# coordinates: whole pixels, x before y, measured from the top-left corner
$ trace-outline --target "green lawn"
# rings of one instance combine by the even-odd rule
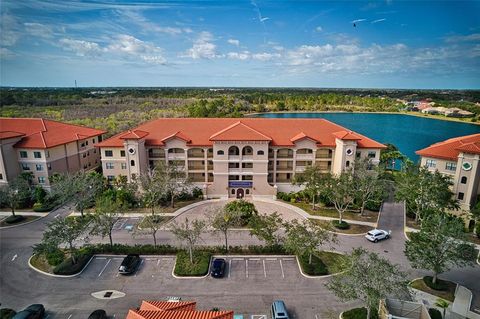
[[[289,202],[285,202],[298,207],[304,210],[311,215],[328,217],[335,218],[339,218],[338,212],[334,209],[322,207],[317,206],[315,210],[313,210],[311,204],[303,202],[297,202],[293,203]],[[365,211],[365,217],[356,212],[348,211],[343,214],[343,218],[349,220],[363,221],[368,222],[372,222],[376,223],[378,218],[378,212]]]
[[[437,290],[433,289],[428,286],[427,285],[424,280],[425,276],[424,278],[414,280],[410,285],[411,287],[428,293],[444,299],[453,302],[454,300],[454,295],[456,287],[456,284],[452,282],[437,279],[437,283],[438,282],[442,284],[446,287],[445,290]]]
[[[327,228],[331,228],[331,230],[337,232],[337,233],[350,234],[363,234],[374,228],[369,226],[363,225],[354,224],[350,223],[350,227],[347,229],[339,229],[334,227],[331,222],[323,220],[309,219],[321,226]]]
[[[325,251],[320,251],[312,256],[312,264],[308,264],[309,259],[309,255],[302,256],[298,256],[299,262],[303,272],[308,275],[315,276],[320,276],[334,274],[346,270],[348,267],[348,259],[345,255],[333,252]]]
[[[193,263],[190,262],[189,253],[183,250],[178,252],[176,256],[176,261],[174,271],[175,276],[203,276],[208,273],[211,256],[211,252],[198,251],[194,251],[193,258]]]
[[[46,258],[44,254],[37,254],[33,256],[30,261],[32,265],[33,266],[38,269],[45,272],[49,273],[53,273],[53,270],[54,266],[49,265]]]

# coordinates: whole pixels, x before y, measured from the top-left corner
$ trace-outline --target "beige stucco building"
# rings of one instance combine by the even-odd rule
[[[437,170],[444,175],[451,177],[453,184],[453,191],[459,202],[462,211],[467,212],[475,205],[478,200],[480,193],[480,167],[479,163],[480,159],[480,134],[474,134],[450,139],[445,141],[434,144],[424,149],[415,152],[421,156],[421,165],[426,166],[429,170],[433,171]]]
[[[22,173],[31,173],[33,184],[40,185],[46,189],[50,189],[49,177],[55,173],[75,172],[81,170],[90,170],[96,168],[100,163],[100,155],[94,145],[100,141],[105,131],[38,118],[0,118],[0,185],[7,184]]]
[[[303,119],[217,118],[177,118],[153,120],[129,131],[120,133],[98,144],[101,151],[103,173],[110,181],[121,175],[127,176],[129,181],[151,168],[159,161],[167,163],[175,162],[178,166],[183,168],[194,185],[201,188],[206,198],[251,197],[275,197],[278,191],[285,192],[295,190],[292,181],[294,175],[303,171],[308,165],[317,165],[325,172],[337,173],[352,165],[356,158],[367,157],[374,163],[378,163],[381,149],[385,146],[368,138],[323,119]]]

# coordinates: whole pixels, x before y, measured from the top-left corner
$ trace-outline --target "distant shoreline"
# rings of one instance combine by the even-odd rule
[[[376,111],[372,112],[364,111],[351,111],[353,112],[347,111],[278,111],[274,112],[260,112],[244,114],[245,117],[252,117],[257,115],[268,114],[268,113],[272,114],[307,113],[320,113],[318,114],[325,113],[327,114],[332,113],[343,113],[372,114],[395,114],[412,116],[431,119],[447,121],[469,124],[480,126],[480,122],[471,122],[467,120],[463,120],[459,118],[447,117],[442,115],[438,115],[426,114],[415,112],[393,112],[379,111],[381,112]]]

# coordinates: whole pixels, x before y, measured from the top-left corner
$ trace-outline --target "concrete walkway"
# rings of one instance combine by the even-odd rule
[[[49,212],[42,212],[24,211],[16,211],[15,213],[16,215],[31,216],[40,216],[40,217],[48,215]],[[10,212],[1,211],[0,214],[0,216],[9,216],[13,214]]]

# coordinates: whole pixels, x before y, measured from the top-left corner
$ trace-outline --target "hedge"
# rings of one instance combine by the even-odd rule
[[[210,252],[202,251],[194,251],[193,256],[193,264],[190,261],[189,253],[185,251],[179,251],[176,256],[176,262],[174,272],[175,275],[180,276],[203,276],[207,274],[209,269],[210,261],[212,255]]]
[[[24,220],[25,218],[24,216],[20,215],[16,215],[14,216],[12,215],[8,217],[3,221],[8,224],[13,224],[18,223]]]
[[[345,221],[340,222],[339,220],[334,220],[333,219],[332,224],[335,228],[345,230],[350,228],[350,224]]]
[[[53,269],[53,273],[59,275],[73,275],[79,273],[86,265],[92,257],[93,255],[89,253],[85,254],[80,254],[77,258],[77,262],[73,265],[71,257],[66,259],[61,263],[58,265]]]
[[[52,210],[55,206],[53,204],[47,205],[49,204],[45,204],[35,203],[33,206],[33,211],[36,212],[48,212]]]
[[[309,256],[310,255],[306,254],[298,257],[302,269],[305,274],[313,276],[320,276],[327,275],[329,274],[328,269],[321,259],[318,256],[314,255],[312,257],[312,262],[313,263],[309,264]]]

